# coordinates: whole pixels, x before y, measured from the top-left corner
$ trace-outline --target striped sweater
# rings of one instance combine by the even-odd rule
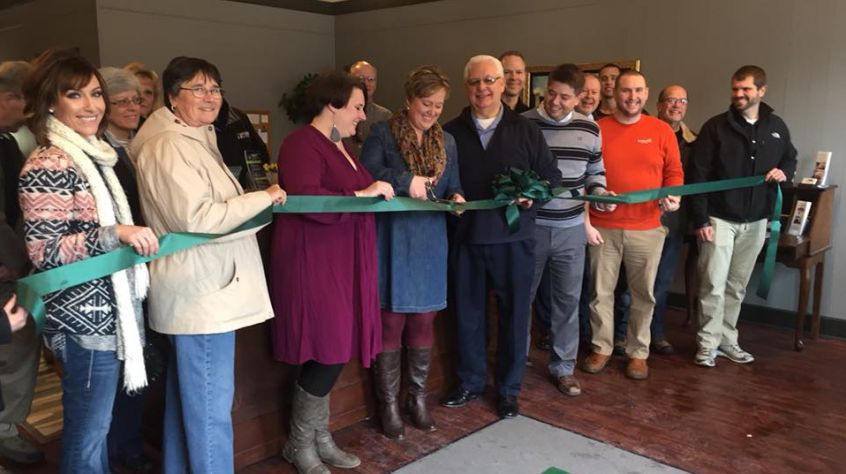
[[[597,124],[584,115],[574,111],[559,123],[546,115],[541,106],[523,113],[523,116],[534,122],[541,130],[562,174],[562,187],[583,187],[580,194],[591,193],[598,188],[606,188],[605,172],[601,152],[601,136]],[[536,225],[563,228],[584,224],[584,202],[574,200],[554,199],[547,203],[537,212]]]

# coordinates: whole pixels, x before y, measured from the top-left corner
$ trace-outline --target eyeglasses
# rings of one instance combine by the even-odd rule
[[[466,84],[471,87],[475,87],[480,85],[482,83],[489,86],[495,84],[502,76],[485,76],[482,78],[469,78],[466,80]]]
[[[688,100],[687,98],[676,98],[671,97],[663,99],[663,103],[664,102],[671,105],[675,105],[679,104],[683,105],[687,105],[689,101]]]
[[[143,100],[141,97],[136,96],[129,99],[123,99],[115,101],[110,101],[110,104],[115,107],[119,107],[124,108],[130,106],[131,104],[138,105],[142,104]]]
[[[220,97],[224,94],[224,90],[219,87],[215,87],[207,88],[203,86],[196,86],[190,88],[180,87],[181,90],[186,90],[191,91],[194,96],[198,98],[202,98],[209,94],[214,98]]]

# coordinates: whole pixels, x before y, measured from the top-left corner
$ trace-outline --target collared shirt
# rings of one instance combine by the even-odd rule
[[[481,142],[484,149],[486,149],[495,131],[503,116],[503,110],[504,106],[501,105],[497,115],[493,120],[488,127],[484,128],[480,121],[472,112],[471,115]]]
[[[573,110],[565,116],[558,120],[554,119],[550,116],[549,116],[541,104],[537,108],[538,114],[543,118],[558,125],[562,125],[570,122],[573,118]]]

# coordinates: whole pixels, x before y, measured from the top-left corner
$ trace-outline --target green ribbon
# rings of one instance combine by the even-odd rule
[[[39,331],[43,330],[45,313],[43,296],[95,279],[104,277],[137,264],[150,262],[197,245],[204,244],[224,236],[269,224],[273,213],[287,213],[366,212],[370,213],[393,212],[461,212],[469,210],[484,210],[504,207],[515,206],[516,216],[513,220],[519,225],[519,213],[514,202],[520,196],[541,201],[549,200],[554,192],[556,198],[624,204],[642,203],[670,195],[685,195],[712,192],[756,186],[764,183],[764,177],[760,176],[645,190],[614,196],[578,196],[578,188],[557,188],[551,191],[545,182],[538,180],[537,176],[514,169],[508,176],[504,176],[501,181],[504,191],[493,199],[473,201],[461,204],[450,201],[434,202],[402,197],[387,201],[379,197],[365,198],[342,196],[288,196],[286,204],[269,207],[231,231],[223,234],[177,232],[166,234],[159,239],[159,252],[153,256],[147,257],[140,256],[128,245],[109,252],[28,276],[17,281],[18,303],[29,311],[35,321]],[[783,197],[779,186],[772,217],[771,234],[758,291],[761,297],[766,298],[772,278],[780,228],[779,216]],[[560,196],[569,192],[571,196]]]
[[[682,196],[715,192],[758,186],[766,183],[765,176],[753,176],[749,177],[737,178],[644,190],[615,196],[605,195],[573,196],[568,198],[587,201],[620,204],[633,204],[646,202],[669,196]],[[772,212],[770,228],[770,236],[766,246],[766,252],[758,287],[756,294],[762,298],[767,299],[774,273],[778,245],[781,228],[780,217],[783,198],[780,185],[776,185],[776,198]],[[557,193],[558,189],[552,191]]]
[[[507,174],[495,176],[493,183],[494,201],[505,204],[505,216],[510,232],[515,233],[519,228],[520,212],[517,203],[517,198],[525,198],[540,201],[548,201],[552,198],[549,183],[541,180],[539,176],[532,170],[523,170],[512,167]]]
[[[770,222],[770,236],[767,244],[764,262],[757,292],[758,296],[764,299],[768,298],[770,287],[774,273],[778,243],[780,239],[781,224],[780,219],[783,198],[780,184],[775,186],[777,191],[776,198]]]
[[[708,193],[757,186],[766,182],[764,176],[754,176],[750,177],[736,178],[714,181],[650,189],[632,192],[614,196],[608,195],[595,195],[573,196],[572,199],[604,203],[627,204],[636,204],[658,199],[669,196],[681,196]],[[558,195],[559,189],[567,191],[563,188],[558,188],[552,191]]]

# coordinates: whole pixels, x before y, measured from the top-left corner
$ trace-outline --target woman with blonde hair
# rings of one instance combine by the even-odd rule
[[[383,352],[378,355],[375,366],[376,395],[380,403],[380,416],[383,432],[390,438],[400,439],[404,437],[404,427],[400,416],[398,395],[400,384],[402,349],[406,347],[408,397],[405,402],[413,424],[422,430],[431,431],[436,427],[426,405],[426,382],[431,362],[433,339],[433,321],[438,311],[446,307],[447,259],[446,216],[438,212],[412,212],[408,213],[386,213],[377,215],[377,244],[379,252],[379,273]],[[453,137],[442,129],[438,121],[450,88],[447,77],[436,66],[422,66],[412,71],[405,84],[406,107],[388,120],[374,125],[362,149],[362,162],[376,178],[389,182],[399,195],[424,200],[448,199],[457,202],[464,202],[457,165],[457,149]]]
[[[133,62],[124,66],[124,69],[132,73],[137,77],[141,87],[141,112],[142,122],[155,110],[163,106],[163,99],[159,77],[157,73],[142,63],[138,62]]]

